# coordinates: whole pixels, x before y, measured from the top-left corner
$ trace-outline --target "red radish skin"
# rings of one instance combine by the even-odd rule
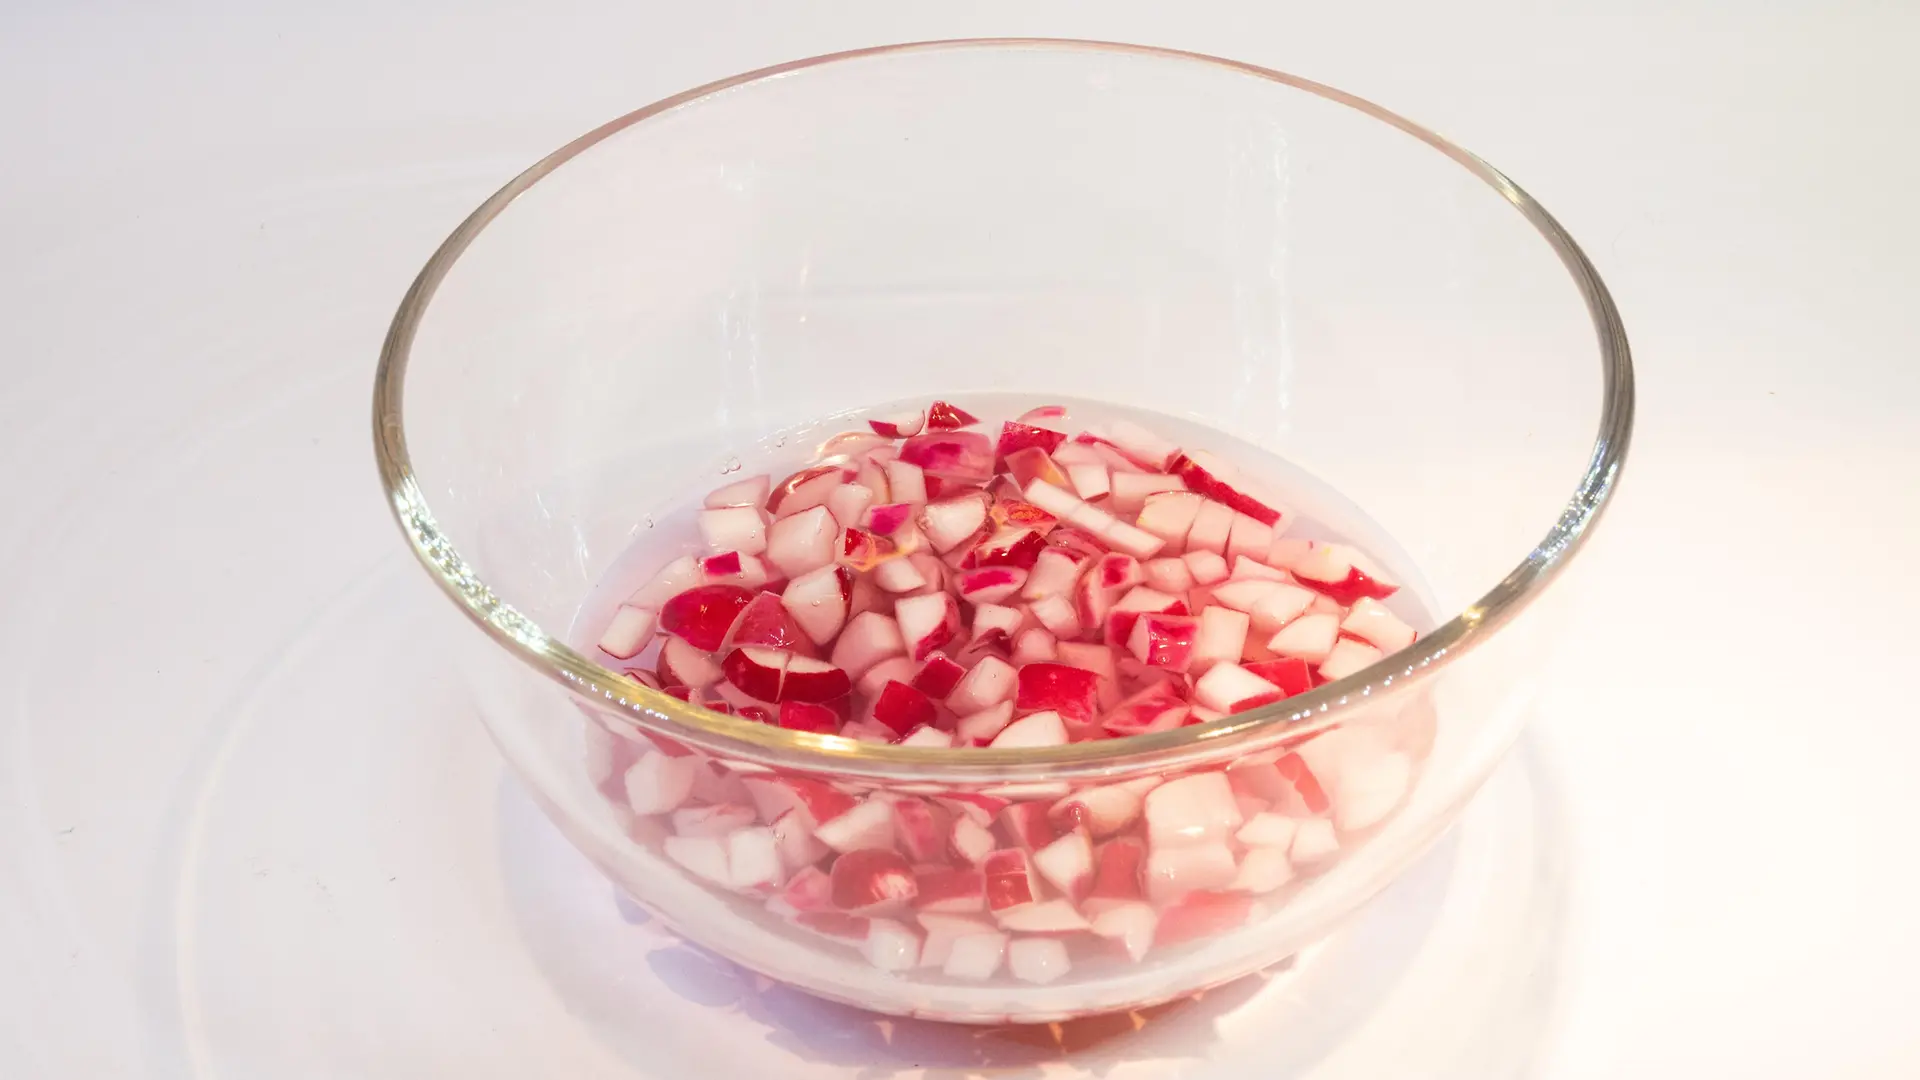
[[[915,672],[912,678],[912,685],[929,697],[937,700],[946,698],[960,682],[967,671],[949,657],[941,654],[934,654],[926,659]]]
[[[621,605],[598,642],[598,648],[614,658],[624,660],[633,658],[643,651],[652,639],[657,622],[657,613],[652,610],[631,605]]]
[[[843,911],[865,913],[898,907],[910,903],[918,894],[917,881],[906,859],[896,852],[889,850],[864,849],[847,852],[834,861],[830,874],[833,905]]]
[[[1064,487],[1070,484],[1066,474],[1043,448],[1035,446],[1016,450],[1004,455],[1000,464],[1004,472],[1011,477],[1022,493],[1031,483],[1040,482],[1057,487]],[[1046,510],[1052,518],[1058,516]]]
[[[936,717],[934,704],[925,694],[909,685],[896,681],[888,681],[874,704],[873,713],[874,719],[903,735],[920,726],[932,724]]]
[[[953,597],[944,592],[903,598],[895,603],[895,617],[909,656],[916,661],[922,661],[956,637],[960,627],[958,607]]]
[[[806,656],[790,655],[781,680],[778,701],[792,700],[814,703],[830,702],[847,696],[853,687],[846,671],[827,662]]]
[[[935,400],[927,411],[927,431],[944,432],[955,431],[981,422],[978,418],[957,407],[943,401]]]
[[[792,655],[781,650],[756,647],[744,647],[732,650],[722,663],[722,669],[728,682],[749,696],[759,700],[774,702],[779,700],[786,670],[792,659]]]
[[[918,875],[916,909],[922,912],[961,914],[985,912],[987,908],[985,877],[981,871],[972,867],[958,868],[937,867],[921,871]]]
[[[965,483],[984,483],[992,479],[994,472],[994,458],[992,446],[987,437],[976,432],[953,431],[942,433],[926,433],[906,440],[900,447],[900,460],[920,468],[927,474]]]
[[[996,531],[971,548],[963,565],[964,569],[1005,566],[1026,570],[1033,567],[1047,545],[1047,538],[1039,530],[1028,527],[1007,527]]]
[[[1009,455],[1033,446],[1045,453],[1051,455],[1068,438],[1064,433],[1009,420],[1003,425],[995,450],[997,456],[1003,460]]]
[[[840,715],[824,705],[788,700],[779,705],[778,726],[790,730],[829,734],[837,733],[842,723]]]
[[[854,586],[854,572],[843,566],[825,566],[793,579],[779,598],[792,620],[815,646],[825,646],[834,640],[845,625],[851,605]]]
[[[1049,808],[1041,802],[1011,804],[1000,812],[997,824],[1001,833],[1013,847],[1029,851],[1045,846],[1053,842],[1059,834],[1052,822]]]
[[[1048,710],[1078,722],[1091,722],[1099,716],[1098,683],[1099,676],[1094,672],[1058,663],[1035,663],[1019,669],[1017,694],[1015,703],[1017,710]]]
[[[927,415],[926,410],[915,410],[910,412],[895,413],[869,420],[869,425],[876,434],[888,439],[900,439],[917,435],[926,427]]]
[[[1012,597],[1022,589],[1028,576],[1026,571],[1016,567],[995,566],[966,571],[961,574],[958,585],[961,598],[975,603],[995,604]]]
[[[723,647],[757,645],[809,655],[814,652],[813,642],[783,604],[781,597],[763,592],[756,595],[741,612],[728,632]]]
[[[1259,523],[1271,527],[1281,520],[1280,512],[1241,491],[1196,459],[1197,452],[1191,453],[1182,452],[1170,460],[1165,471],[1182,478],[1189,490],[1229,507],[1234,511],[1245,514]]]
[[[724,676],[724,672],[708,653],[698,649],[679,637],[669,637],[662,647],[657,664],[658,680],[664,688],[676,687],[703,689],[718,683]]]
[[[833,490],[850,478],[839,465],[821,465],[806,468],[789,476],[772,487],[765,504],[766,511],[779,519],[816,507],[824,507]]]
[[[1351,606],[1363,597],[1383,601],[1398,591],[1398,585],[1390,581],[1352,548],[1338,544],[1315,544],[1305,553],[1294,559],[1290,569],[1301,584],[1322,594],[1344,606]]]
[[[754,594],[743,588],[730,585],[701,585],[684,591],[669,598],[659,611],[660,629],[679,637],[697,649],[708,652],[719,649],[737,617],[753,600]]]
[[[1016,849],[994,851],[988,855],[982,865],[988,909],[997,912],[1033,902],[1036,896],[1036,884],[1027,852]]]
[[[1275,685],[1288,697],[1304,693],[1314,687],[1311,667],[1305,661],[1294,658],[1282,658],[1273,660],[1243,664],[1247,671]]]

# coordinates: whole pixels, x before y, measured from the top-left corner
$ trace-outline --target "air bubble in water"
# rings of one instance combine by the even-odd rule
[[[644,523],[646,528],[650,529],[655,526],[654,520],[650,514],[644,516]]]
[[[742,467],[741,461],[736,457],[729,457],[723,464],[721,470],[722,475],[730,474],[739,471]]]

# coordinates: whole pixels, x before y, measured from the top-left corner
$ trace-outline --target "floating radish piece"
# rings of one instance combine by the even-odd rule
[[[1063,595],[1052,595],[1033,602],[1028,610],[1036,621],[1058,640],[1070,639],[1079,636],[1083,628],[1074,604]]]
[[[834,435],[821,443],[816,452],[816,457],[825,463],[845,464],[881,449],[889,449],[891,441],[870,431],[848,431]]]
[[[852,602],[854,583],[854,573],[844,566],[828,565],[793,578],[778,599],[793,620],[814,644],[824,646],[837,636],[846,622]]]
[[[1287,852],[1284,848],[1270,847],[1251,848],[1242,858],[1236,874],[1228,888],[1234,891],[1258,894],[1270,893],[1290,883],[1295,875]]]
[[[1150,845],[1156,850],[1167,847],[1195,846],[1222,841],[1243,823],[1237,801],[1225,775],[1219,772],[1204,772],[1167,781],[1146,794],[1143,811]]]
[[[871,702],[877,701],[889,681],[910,682],[914,668],[913,662],[903,656],[895,656],[879,662],[862,674],[856,684],[855,691],[864,701]]]
[[[993,851],[982,862],[988,908],[996,913],[1034,902],[1037,893],[1036,884],[1027,851],[1013,849]]]
[[[1228,576],[1231,581],[1241,581],[1247,579],[1254,579],[1285,583],[1292,580],[1289,574],[1243,555],[1234,557],[1231,571]]]
[[[1209,668],[1218,663],[1233,663],[1240,660],[1251,624],[1251,616],[1224,606],[1208,606],[1200,610],[1187,670],[1197,675],[1204,675]]]
[[[1243,513],[1236,513],[1232,523],[1224,556],[1230,560],[1263,558],[1271,546],[1274,536],[1274,528]]]
[[[1015,669],[997,657],[987,656],[979,660],[960,682],[946,700],[946,706],[956,714],[963,717],[1011,700],[1015,693],[1017,677]]]
[[[783,604],[781,597],[763,592],[756,595],[740,613],[727,634],[723,647],[756,645],[809,654],[814,651],[813,642]]]
[[[1179,450],[1177,446],[1157,434],[1127,420],[1120,420],[1111,425],[1103,435],[1106,440],[1142,466],[1156,471],[1173,472],[1171,468],[1164,467]]]
[[[1343,544],[1314,544],[1305,554],[1294,560],[1290,569],[1301,583],[1344,605],[1350,605],[1364,597],[1382,601],[1398,591],[1398,585],[1386,577],[1382,571],[1358,551]]]
[[[999,969],[1007,952],[1010,939],[1008,934],[997,932],[986,934],[970,934],[956,939],[951,946],[946,961],[942,967],[943,974],[951,978],[970,981],[982,981],[992,977]]]
[[[1273,526],[1281,520],[1281,513],[1240,490],[1227,481],[1232,478],[1231,470],[1216,458],[1201,450],[1179,453],[1169,461],[1165,471],[1183,478],[1188,489],[1248,516],[1263,525]]]
[[[720,804],[676,809],[670,814],[670,824],[675,835],[690,837],[723,837],[735,831],[756,824],[756,812],[752,807],[743,805]]]
[[[1027,500],[1064,521],[1086,530],[1114,548],[1140,558],[1149,557],[1161,551],[1166,544],[1159,536],[1118,519],[1048,481],[1036,478],[1024,489]]]
[[[1074,493],[1080,498],[1089,502],[1106,498],[1110,491],[1109,471],[1104,464],[1075,464],[1067,468],[1067,477]]]
[[[1033,663],[1018,669],[1016,704],[1018,710],[1051,711],[1066,719],[1079,723],[1091,723],[1100,713],[1099,690],[1100,673],[1060,663]]]
[[[657,662],[658,678],[663,687],[684,687],[698,690],[713,686],[724,678],[724,671],[707,653],[696,648],[681,638],[670,636],[663,645]]]
[[[951,749],[955,744],[953,734],[931,726],[923,726],[913,730],[896,742],[898,746],[934,749]]]
[[[720,648],[738,616],[753,600],[754,594],[741,587],[729,585],[703,585],[688,589],[669,598],[659,610],[659,625],[661,629],[680,638],[701,651],[710,652]]]
[[[1039,874],[1061,894],[1076,901],[1085,896],[1093,884],[1095,866],[1093,849],[1088,833],[1075,829],[1032,853],[1032,864]]]
[[[1228,564],[1222,556],[1213,552],[1186,552],[1183,558],[1197,586],[1212,586],[1229,579],[1231,575]]]
[[[872,579],[885,592],[899,594],[912,593],[922,589],[929,583],[915,562],[905,558],[895,558],[880,563],[874,568]]]
[[[929,475],[967,483],[985,484],[994,476],[994,456],[992,446],[986,436],[973,432],[953,431],[942,433],[926,433],[907,439],[900,447],[900,460],[916,466]]]
[[[1033,482],[1042,482],[1058,487],[1066,487],[1069,483],[1065,472],[1042,448],[1030,447],[1006,455],[1002,463],[1002,469],[1005,475],[1009,476],[1022,492]]]
[[[944,592],[902,598],[895,605],[895,617],[909,656],[916,661],[924,660],[956,637],[961,626],[957,604],[952,596]]]
[[[1108,646],[1117,648],[1125,646],[1129,640],[1134,626],[1140,616],[1147,613],[1162,613],[1172,615],[1188,615],[1183,597],[1166,594],[1142,585],[1130,590],[1109,609],[1105,632],[1105,641]]]
[[[1063,934],[1089,929],[1089,923],[1070,900],[1063,899],[1044,900],[996,911],[994,917],[1002,929],[1030,934]]]
[[[964,938],[999,934],[997,927],[986,919],[963,913],[957,914],[920,909],[915,911],[915,920],[924,936],[917,964],[920,968],[942,968],[949,962],[954,944]]]
[[[987,746],[1012,720],[1014,709],[1011,701],[1003,701],[997,704],[961,716],[955,726],[955,744],[961,746]]]
[[[1322,818],[1313,818],[1300,821],[1289,853],[1292,862],[1297,865],[1310,866],[1325,862],[1339,852],[1340,846],[1333,822]]]
[[[1191,550],[1203,550],[1224,555],[1235,513],[1231,508],[1222,503],[1205,498],[1201,504],[1186,537],[1186,549]]]
[[[1290,848],[1297,829],[1297,823],[1294,819],[1278,813],[1260,812],[1251,816],[1235,834],[1235,839],[1247,847],[1273,847],[1284,853]]]
[[[1023,628],[1026,616],[1018,609],[991,603],[981,603],[976,606],[969,641],[969,648],[979,645],[984,641],[993,641],[1005,647],[1004,651],[1010,650],[1013,637]]]
[[[730,483],[714,490],[703,501],[704,508],[711,509],[742,507],[758,509],[764,506],[769,495],[771,484],[770,477],[765,473]]]
[[[1142,796],[1122,785],[1107,785],[1083,790],[1059,800],[1048,811],[1049,820],[1058,830],[1083,830],[1094,839],[1102,839],[1120,832],[1137,820],[1142,808]]]
[[[1239,928],[1246,925],[1254,911],[1254,902],[1247,894],[1215,892],[1194,892],[1160,911],[1154,941],[1154,948],[1170,948]]]
[[[876,501],[876,492],[872,489],[860,483],[851,483],[838,486],[829,495],[825,504],[837,524],[844,528],[854,527],[860,524],[868,510]]]
[[[723,887],[731,887],[727,845],[724,840],[711,837],[696,838],[669,836],[662,841],[663,854],[696,877],[709,883]]]
[[[1065,745],[1069,741],[1066,726],[1059,713],[1047,711],[1030,714],[1008,724],[989,744],[992,748],[1034,748]]]
[[[852,688],[850,678],[844,670],[828,662],[801,655],[790,655],[780,685],[778,700],[818,703],[834,701],[848,695]]]
[[[1034,529],[1043,533],[1050,531],[1057,523],[1057,519],[1038,507],[1019,498],[1019,491],[1016,487],[1012,492],[996,496],[989,509],[989,518],[997,528],[1017,527]]]
[[[1267,649],[1278,656],[1294,658],[1316,665],[1326,660],[1338,639],[1340,618],[1325,614],[1306,614],[1292,621],[1275,633],[1266,644]]]
[[[787,872],[782,859],[778,837],[773,829],[763,826],[740,828],[726,837],[730,887],[736,891],[759,895],[767,895],[781,888],[785,881]]]
[[[1065,420],[1069,414],[1066,407],[1059,405],[1043,405],[1030,409],[1016,418],[1019,423],[1026,424],[1038,424]]]
[[[1148,560],[1142,566],[1146,583],[1162,593],[1183,594],[1194,587],[1195,580],[1187,563],[1183,557],[1167,556]]]
[[[843,854],[868,849],[892,849],[894,844],[893,808],[885,800],[870,798],[855,805],[849,810],[818,826],[815,831],[816,838],[828,847]]]
[[[1203,842],[1167,845],[1151,844],[1143,871],[1143,878],[1148,898],[1154,903],[1163,905],[1189,893],[1222,889],[1232,885],[1238,874],[1238,868],[1232,851],[1223,839]]]
[[[679,807],[692,792],[696,772],[703,765],[703,759],[693,755],[677,756],[655,752],[641,755],[623,776],[623,785],[629,806],[635,814],[646,815],[666,813]]]
[[[838,524],[823,504],[796,513],[775,522],[768,534],[765,552],[766,559],[785,576],[793,578],[834,562],[839,531]]]
[[[1148,687],[1121,701],[1100,718],[1100,725],[1109,734],[1118,737],[1172,729],[1181,726],[1186,720],[1189,710],[1179,694],[1165,682]]]
[[[1008,566],[1025,570],[1033,567],[1047,546],[1047,537],[1039,530],[1029,527],[1008,526],[995,532],[969,549],[962,569],[997,566]]]
[[[884,465],[891,499],[896,503],[903,503],[917,506],[927,503],[926,476],[919,466],[905,461],[889,461]]]
[[[1145,664],[1178,672],[1187,672],[1193,658],[1200,623],[1198,619],[1190,616],[1147,614],[1136,619],[1128,641],[1128,648],[1134,657]]]
[[[1094,878],[1084,902],[1089,913],[1100,911],[1117,904],[1142,900],[1145,895],[1143,875],[1147,853],[1146,847],[1137,837],[1125,836],[1108,841],[1096,850]]]
[[[764,508],[779,520],[807,510],[824,508],[834,489],[849,480],[847,472],[837,465],[822,465],[804,469],[786,478],[771,488]]]
[[[1174,491],[1147,496],[1139,513],[1136,525],[1140,529],[1162,541],[1165,554],[1176,554],[1188,550],[1187,538],[1205,501],[1200,495],[1185,491]]]
[[[1154,942],[1158,916],[1152,905],[1139,901],[1117,903],[1106,908],[1092,918],[1090,929],[1097,936],[1115,942],[1130,960],[1137,964],[1144,959]]]
[[[872,919],[862,946],[862,953],[873,967],[882,971],[897,973],[910,970],[917,964],[922,948],[921,936],[912,929],[896,921],[885,919]]]
[[[918,876],[915,908],[922,912],[961,914],[985,912],[987,908],[984,876],[979,869],[938,867],[922,871]]]
[[[996,842],[990,830],[983,824],[966,815],[959,815],[954,818],[949,844],[952,855],[966,865],[981,866],[996,849]]]
[[[858,678],[873,666],[886,659],[906,654],[906,646],[899,627],[892,617],[871,611],[854,616],[836,641],[831,656],[832,663],[853,678]]]
[[[811,831],[851,811],[860,804],[855,798],[819,780],[794,776],[747,775],[742,777],[742,783],[764,822],[777,822],[790,813],[799,814],[795,826]]]
[[[1011,566],[993,566],[965,571],[959,576],[958,587],[960,598],[979,604],[995,604],[1012,597],[1022,589],[1027,579],[1027,571]]]
[[[719,552],[732,551],[747,554],[758,554],[766,549],[768,542],[767,529],[759,510],[751,507],[730,507],[717,509],[702,509],[697,516],[699,529],[708,549]]]
[[[795,919],[804,914],[828,913],[832,907],[830,876],[810,864],[795,870],[778,896],[767,901],[767,909],[789,919]]]
[[[793,924],[826,938],[840,942],[859,945],[863,949],[874,921],[866,917],[828,910],[801,912],[793,917]]]
[[[1115,513],[1128,514],[1139,514],[1149,496],[1165,492],[1186,490],[1185,482],[1180,477],[1158,473],[1114,472],[1110,479],[1110,491],[1109,506]]]
[[[926,427],[927,415],[926,410],[915,410],[906,412],[894,413],[868,420],[870,428],[877,434],[887,439],[900,439],[918,435]]]
[[[892,849],[869,849],[850,850],[835,860],[830,871],[833,905],[843,911],[862,913],[899,908],[913,901],[918,894],[917,880],[906,859]]]
[[[781,863],[787,875],[796,875],[815,864],[830,854],[830,850],[815,839],[801,811],[789,811],[774,820],[769,827],[774,835]]]
[[[979,419],[961,409],[942,401],[935,400],[927,411],[927,430],[933,432],[944,432],[953,431],[979,423]]]
[[[777,723],[782,729],[828,734],[838,733],[842,725],[842,717],[832,709],[820,704],[789,700],[780,703]]]
[[[731,651],[722,663],[722,669],[728,682],[754,699],[771,702],[780,700],[784,675],[793,658],[791,654],[781,650],[758,647],[744,647]]]
[[[1050,984],[1066,976],[1071,970],[1071,961],[1065,944],[1057,939],[1042,937],[1025,937],[1014,939],[1008,947],[1007,962],[1008,971],[1018,980],[1035,984]]]
[[[974,539],[987,525],[989,509],[987,501],[983,497],[961,496],[927,503],[919,514],[918,525],[936,552],[947,553]]]
[[[918,727],[933,725],[936,718],[935,705],[925,694],[909,685],[896,681],[888,681],[874,703],[873,718],[903,736]]]
[[[1290,571],[1310,555],[1314,548],[1321,545],[1307,539],[1281,535],[1274,539],[1265,557],[1259,560],[1268,565]]]
[[[1382,659],[1385,655],[1380,649],[1359,640],[1341,637],[1334,645],[1318,668],[1319,675],[1328,682],[1337,681],[1359,672]]]
[[[623,604],[616,612],[598,642],[598,648],[609,655],[621,660],[630,659],[639,654],[651,641],[657,621],[657,613],[649,609]]]
[[[1416,633],[1382,604],[1368,596],[1355,600],[1349,613],[1338,629],[1344,634],[1359,638],[1389,654],[1405,647],[1415,641]]]
[[[1031,627],[1020,632],[1015,638],[1009,661],[1017,668],[1030,664],[1050,662],[1057,658],[1057,639],[1043,627]]]
[[[1238,664],[1222,662],[1214,665],[1194,684],[1194,700],[1206,707],[1228,715],[1280,700],[1285,696],[1277,686],[1249,672]]]
[[[1050,455],[1068,439],[1064,433],[1013,421],[1005,422],[995,447],[996,456],[1003,458],[1032,446]]]
[[[912,861],[919,863],[936,863],[944,860],[944,849],[949,830],[949,814],[944,809],[919,799],[904,798],[894,801],[895,835],[900,848]]]
[[[914,673],[910,684],[934,700],[943,700],[950,694],[966,673],[966,669],[945,655],[936,653],[926,659]]]
[[[1324,801],[1329,804],[1332,818],[1342,831],[1354,831],[1368,828],[1384,819],[1401,801],[1410,786],[1413,766],[1408,756],[1396,750],[1382,734],[1371,729],[1349,726],[1328,731],[1302,744],[1295,755],[1307,774],[1317,778],[1324,787]]]
[[[1281,806],[1294,816],[1319,816],[1328,814],[1331,809],[1331,801],[1313,768],[1298,753],[1289,753],[1278,759],[1273,768],[1285,783],[1282,793]]]
[[[1129,555],[1116,553],[1103,556],[1079,579],[1074,592],[1075,612],[1083,627],[1104,627],[1109,613],[1121,597],[1145,579],[1138,560]]]
[[[1296,658],[1280,658],[1266,661],[1250,662],[1243,665],[1247,671],[1279,687],[1287,698],[1305,693],[1313,688],[1314,682],[1311,666],[1304,661]]]
[[[648,584],[637,590],[628,598],[627,603],[657,610],[670,598],[694,586],[703,584],[698,560],[691,556],[683,556],[668,564]]]

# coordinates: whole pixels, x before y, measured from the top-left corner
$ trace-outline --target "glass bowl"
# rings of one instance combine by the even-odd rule
[[[1632,415],[1631,358],[1615,308],[1590,263],[1546,211],[1486,162],[1395,114],[1335,89],[1247,64],[1154,48],[1074,41],[996,40],[903,44],[797,61],[696,88],[614,120],[549,155],[481,205],[433,255],[402,302],[384,347],[373,404],[378,464],[392,509],[425,568],[483,633],[462,633],[462,676],[503,755],[554,822],[609,878],[687,939],[777,980],[876,1011],[970,1022],[1047,1021],[1164,1001],[1242,976],[1297,953],[1378,891],[1445,831],[1517,736],[1564,611],[1555,581],[1607,505],[1625,455]],[[784,730],[682,704],[566,644],[586,591],[653,520],[645,515],[746,448],[853,406],[972,392],[1094,398],[1216,428],[1303,468],[1393,537],[1410,592],[1435,618],[1418,642],[1354,675],[1271,706],[1171,732],[1030,751],[909,749]],[[1106,850],[1139,829],[1071,809],[1099,804],[1130,823],[1155,792],[1216,807],[1208,842],[1246,868],[1253,814],[1288,833],[1261,873],[1195,890],[1153,860],[1185,858],[1169,843],[1133,840],[1140,900],[928,920],[910,909],[856,917],[799,907],[664,852],[671,815],[633,812],[625,779],[637,768],[685,780],[693,803],[750,806],[755,829],[812,829],[856,808],[903,846],[927,819],[1011,853],[1077,834]],[[779,888],[805,871],[805,843],[779,868]],[[998,885],[1030,855],[995,861]],[[1303,764],[1320,780],[1322,799],[1297,782]]]

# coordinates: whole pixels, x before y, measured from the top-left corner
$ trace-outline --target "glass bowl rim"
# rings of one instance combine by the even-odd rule
[[[376,459],[390,507],[417,557],[446,593],[501,647],[596,707],[621,710],[637,727],[720,755],[790,769],[868,778],[969,784],[1098,776],[1225,755],[1264,735],[1292,740],[1335,726],[1370,699],[1422,681],[1470,651],[1537,598],[1580,548],[1611,499],[1629,446],[1634,408],[1634,381],[1629,343],[1612,297],[1586,255],[1553,216],[1503,173],[1471,152],[1383,107],[1321,83],[1260,66],[1191,51],[1116,42],[1051,38],[967,38],[901,43],[830,53],[744,72],[655,101],[595,128],[536,162],[482,202],[437,248],[404,295],[384,341],[375,378],[373,424]],[[1102,53],[1196,64],[1251,77],[1320,97],[1398,129],[1454,160],[1510,203],[1552,247],[1580,290],[1593,323],[1602,362],[1601,417],[1588,464],[1573,494],[1544,538],[1493,588],[1426,636],[1353,675],[1289,699],[1222,719],[1163,732],[1034,750],[899,747],[780,728],[695,707],[604,667],[551,636],[492,592],[436,525],[415,480],[404,429],[404,381],[414,334],[441,280],[480,232],[523,192],[582,152],[631,126],[739,87],[801,71],[876,57],[994,49]]]

